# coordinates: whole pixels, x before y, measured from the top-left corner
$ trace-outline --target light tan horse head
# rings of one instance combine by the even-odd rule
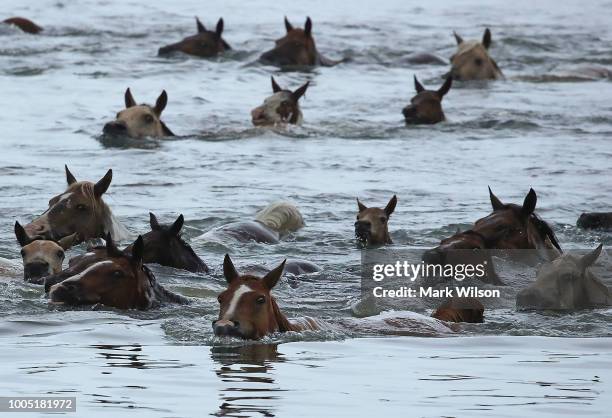
[[[52,274],[58,274],[62,269],[62,264],[65,257],[65,250],[69,249],[75,242],[77,234],[75,233],[65,237],[57,241],[36,239],[29,236],[25,229],[21,226],[19,222],[15,222],[14,232],[18,242],[21,247],[21,253],[24,269],[24,280],[36,280]]]
[[[135,101],[129,88],[125,91],[125,109],[117,113],[115,121],[106,123],[103,130],[104,134],[111,135],[123,135],[135,138],[140,138],[151,137],[156,138],[174,135],[161,120],[161,115],[167,104],[168,98],[166,91],[164,89],[157,99],[154,107],[146,104],[139,104]]]
[[[360,242],[366,245],[374,245],[391,244],[392,242],[388,229],[388,221],[391,215],[394,211],[397,203],[397,198],[395,194],[390,200],[384,209],[378,208],[368,208],[357,199],[358,209],[357,219],[354,225],[355,229],[355,235]]]
[[[458,48],[456,53],[451,58],[451,70],[450,75],[456,80],[466,81],[473,80],[490,80],[504,77],[496,63],[489,55],[488,50],[492,42],[491,31],[487,28],[484,33],[482,41],[464,41],[462,37],[454,33]]]

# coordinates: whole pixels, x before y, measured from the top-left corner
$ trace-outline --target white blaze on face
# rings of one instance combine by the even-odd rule
[[[228,308],[224,314],[222,318],[226,320],[230,320],[234,314],[240,300],[243,295],[253,291],[249,286],[243,284],[235,291],[233,295]]]
[[[53,291],[55,287],[67,282],[77,282],[84,277],[84,276],[98,267],[102,265],[111,264],[113,264],[113,262],[109,260],[105,260],[94,264],[90,266],[86,269],[80,273],[77,274],[53,286],[52,285],[51,291]]]

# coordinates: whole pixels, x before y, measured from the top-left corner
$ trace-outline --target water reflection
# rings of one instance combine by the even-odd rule
[[[213,415],[227,417],[250,417],[255,416],[274,417],[279,398],[278,393],[283,391],[275,381],[274,368],[274,363],[285,362],[283,355],[277,351],[278,344],[251,344],[240,346],[216,346],[211,348],[211,358],[220,366],[215,372],[222,382],[226,384],[220,391],[221,406]]]

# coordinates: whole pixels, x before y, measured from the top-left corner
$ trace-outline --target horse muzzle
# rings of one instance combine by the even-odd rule
[[[270,123],[266,116],[265,117],[265,112],[264,108],[261,106],[253,109],[251,112],[252,121],[253,125],[258,126],[269,125]]]
[[[113,135],[126,135],[127,133],[127,126],[125,123],[117,121],[112,121],[114,122],[109,122],[104,125],[103,132],[104,134]]]
[[[240,333],[239,323],[236,321],[223,320],[219,320],[213,321],[212,325],[214,333],[217,336],[240,337],[244,338],[241,332]]]
[[[50,287],[49,294],[49,298],[52,303],[58,303],[70,305],[76,305],[81,304],[81,300],[78,296],[79,290],[77,285],[69,283],[65,283],[61,282],[63,283],[56,284]]]
[[[371,223],[362,221],[358,221],[354,223],[355,233],[355,237],[363,243],[367,243],[371,237]]]
[[[51,273],[49,263],[40,261],[42,262],[34,262],[24,265],[24,278],[27,282],[33,279],[39,279],[43,277],[47,276]]]

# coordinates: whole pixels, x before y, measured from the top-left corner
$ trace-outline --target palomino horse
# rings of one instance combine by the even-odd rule
[[[105,237],[110,232],[114,239],[119,240],[127,237],[128,233],[125,229],[115,218],[110,209],[103,200],[102,196],[107,190],[112,180],[112,170],[109,169],[105,176],[96,183],[85,181],[78,181],[65,165],[66,177],[68,187],[63,193],[50,199],[48,209],[40,216],[24,227],[29,237],[58,241],[77,232],[79,241]]]
[[[181,237],[181,232],[184,222],[184,218],[182,214],[170,225],[161,225],[154,214],[150,212],[150,223],[151,231],[142,236],[144,243],[144,253],[143,258],[145,264],[154,263],[170,267],[187,270],[193,272],[208,272],[209,270],[206,264],[197,256],[193,250]],[[133,250],[131,245],[124,250],[129,253]]]
[[[360,243],[366,246],[371,245],[393,244],[388,229],[388,221],[391,215],[394,211],[397,203],[397,198],[395,194],[390,200],[384,209],[367,207],[357,199],[358,210],[357,219],[354,225],[356,237]]]
[[[487,250],[498,249],[513,250],[528,249],[549,250],[553,248],[560,250],[559,244],[550,226],[534,213],[537,201],[537,195],[531,188],[522,205],[510,204],[503,204],[493,193],[489,187],[489,191],[493,212],[489,215],[476,221],[474,225],[470,230],[459,232],[452,236],[441,241],[439,246],[431,250],[426,251],[423,256],[424,261],[431,264],[444,264],[449,262],[448,257],[454,251],[461,252],[461,250]]]
[[[343,332],[351,332],[360,334],[389,335],[413,335],[430,336],[451,332],[451,328],[438,320],[410,312],[403,314],[395,312],[362,319],[350,318],[338,320],[336,325],[306,317],[290,321],[281,311],[271,291],[282,276],[285,261],[261,278],[251,275],[239,275],[230,257],[226,254],[223,265],[224,275],[229,287],[218,296],[220,307],[218,319],[211,323],[216,336],[230,336],[248,339],[260,339],[269,334],[279,332],[333,329]]]
[[[135,309],[146,310],[165,302],[178,303],[189,303],[186,298],[168,291],[158,284],[152,272],[143,264],[144,246],[143,238],[139,236],[133,245],[131,256],[117,249],[112,243],[112,239],[107,239],[107,258],[92,265],[76,275],[67,278],[61,282],[50,286],[49,295],[51,302],[68,305],[93,305],[100,304],[121,309]]]
[[[209,239],[219,236],[223,238],[227,237],[232,238],[241,242],[254,241],[262,243],[278,243],[282,237],[288,233],[297,231],[304,226],[303,217],[296,206],[288,202],[279,201],[269,205],[258,213],[253,221],[242,221],[230,223],[211,230],[198,238]]]
[[[558,258],[541,266],[537,273],[536,281],[517,294],[516,303],[518,309],[527,310],[568,310],[587,309],[607,307],[612,305],[612,292],[589,269],[596,261],[602,250],[602,244],[593,251],[581,257],[576,257],[569,254],[558,254]]]
[[[482,323],[484,320],[484,306],[478,299],[467,297],[454,297],[446,300],[432,313],[432,317],[443,321],[459,323],[461,322],[470,323]]]
[[[445,116],[441,104],[443,97],[447,94],[451,87],[453,78],[449,76],[441,87],[436,91],[430,90],[426,90],[418,80],[415,74],[414,81],[417,94],[411,100],[411,104],[405,107],[402,111],[407,124],[434,124],[445,120]]]
[[[588,229],[599,229],[612,230],[612,212],[603,212],[597,213],[582,213],[577,221],[577,226],[581,228]]]
[[[125,109],[117,113],[115,121],[106,123],[103,129],[103,133],[109,135],[125,135],[134,138],[139,138],[150,137],[157,138],[170,136],[174,136],[173,132],[160,120],[161,114],[167,105],[168,97],[164,89],[157,99],[154,107],[146,104],[137,104],[132,95],[129,87],[125,93]]]
[[[288,66],[333,66],[343,61],[336,61],[323,57],[317,50],[312,32],[312,22],[309,16],[306,20],[304,29],[294,28],[285,16],[286,36],[275,41],[276,47],[264,53],[260,57],[260,61],[271,64],[283,67]]]
[[[76,233],[67,236],[57,241],[38,239],[34,239],[28,235],[25,229],[17,222],[15,222],[14,232],[18,242],[21,247],[21,254],[23,262],[24,272],[24,280],[34,282],[42,283],[41,279],[49,275],[59,273],[62,269],[62,264],[65,257],[65,250],[69,249],[76,240]]]
[[[464,81],[475,80],[492,80],[504,77],[496,62],[489,56],[488,51],[492,41],[491,33],[488,27],[485,31],[481,42],[475,41],[465,41],[456,33],[454,33],[458,48],[456,53],[451,58],[451,68],[450,75],[456,80]]]
[[[231,48],[227,42],[222,37],[224,26],[224,22],[222,18],[218,20],[215,31],[208,31],[196,16],[197,34],[185,38],[179,42],[165,46],[159,49],[158,55],[164,55],[175,52],[181,52],[187,54],[206,58],[218,55]]]
[[[39,26],[30,20],[25,18],[19,17],[13,17],[4,20],[3,23],[5,24],[12,25],[17,27],[24,32],[32,34],[37,34],[44,30]]]
[[[251,111],[252,123],[256,126],[265,126],[287,124],[301,125],[303,119],[299,104],[299,100],[305,93],[309,85],[309,81],[294,91],[283,89],[277,84],[273,76],[271,78],[273,94],[264,100],[264,103]]]

